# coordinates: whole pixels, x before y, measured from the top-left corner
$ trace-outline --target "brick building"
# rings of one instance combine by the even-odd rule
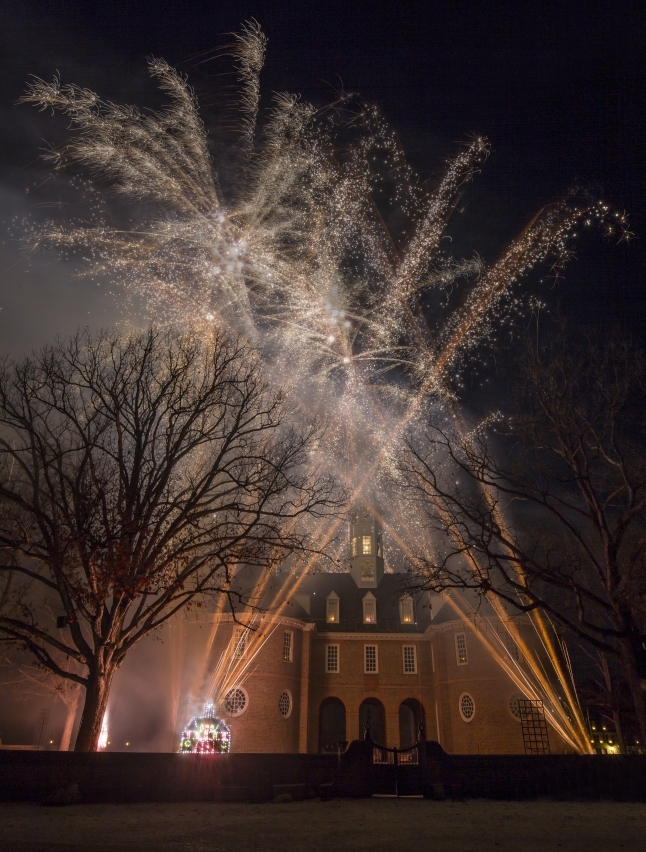
[[[245,670],[238,683],[229,690],[219,711],[231,727],[233,752],[311,752],[337,750],[338,744],[363,737],[367,721],[373,741],[392,747],[412,745],[423,722],[426,739],[438,740],[446,751],[456,753],[523,753],[523,742],[517,702],[524,697],[481,639],[497,644],[514,664],[523,665],[517,646],[493,612],[468,622],[458,618],[445,598],[435,595],[407,596],[399,575],[384,573],[381,531],[369,513],[355,512],[351,527],[351,565],[349,573],[320,574],[306,578]],[[247,648],[243,629],[228,614],[221,614],[218,632],[219,651],[244,657]],[[568,748],[551,727],[549,733],[551,752],[564,752]],[[531,642],[531,626],[520,621],[523,638]]]

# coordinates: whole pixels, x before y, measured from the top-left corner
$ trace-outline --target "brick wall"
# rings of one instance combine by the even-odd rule
[[[246,674],[241,679],[240,684],[248,694],[248,703],[243,713],[232,717],[223,715],[231,729],[231,753],[249,752],[254,753],[299,753],[303,631],[291,625],[279,624],[249,663]],[[292,708],[290,716],[284,719],[279,710],[279,697],[284,690],[288,690],[292,697]],[[293,650],[291,662],[283,662],[283,642],[285,629],[293,632]],[[229,638],[232,634],[233,626],[227,625]]]
[[[415,637],[399,638],[369,637],[362,635],[346,639],[343,634],[314,634],[312,640],[309,702],[310,700],[308,752],[318,751],[319,733],[319,716],[321,703],[328,697],[338,697],[346,707],[346,739],[351,740],[363,738],[363,731],[359,730],[360,705],[366,698],[376,698],[385,706],[387,746],[399,746],[399,707],[407,699],[416,699],[424,707],[427,727],[434,724],[430,678],[430,657],[429,642]],[[325,673],[325,654],[327,644],[338,644],[340,648],[340,673]],[[404,644],[417,646],[418,674],[403,674],[403,649]],[[364,648],[365,644],[376,644],[378,648],[378,674],[364,674]]]
[[[504,645],[498,641],[493,624],[482,625],[481,633],[474,633],[468,624],[457,621],[437,625],[422,635],[323,633],[292,619],[277,627],[249,665],[240,683],[249,695],[248,706],[241,715],[227,719],[232,731],[232,752],[317,753],[319,748],[319,715],[322,702],[331,696],[342,700],[346,710],[346,740],[363,739],[360,727],[360,706],[367,697],[379,700],[384,705],[386,726],[385,745],[401,747],[399,727],[400,704],[413,698],[423,706],[427,739],[437,739],[449,754],[523,754],[522,725],[509,711],[509,699],[520,690],[479,639],[479,634],[504,653]],[[219,629],[210,659],[217,659],[230,643],[235,624],[224,622]],[[364,674],[364,645],[377,644],[379,667],[377,674]],[[403,674],[403,645],[412,644],[417,647],[417,674]],[[339,673],[325,673],[326,645],[339,644]],[[466,723],[459,714],[459,699],[465,691],[475,700],[475,716]],[[466,665],[457,664],[455,638],[458,632],[465,633],[468,661]],[[286,720],[279,714],[278,699],[285,688],[292,694],[292,713]],[[293,632],[293,662],[283,663],[283,640],[285,629]],[[551,753],[572,751],[549,725]],[[529,643],[538,641],[529,628],[524,637]]]
[[[439,693],[442,710],[440,743],[447,752],[458,754],[522,754],[524,750],[521,725],[508,709],[511,696],[519,694],[519,689],[467,625],[455,621],[434,633],[433,641],[436,669],[433,683],[435,692]],[[465,722],[459,712],[460,697],[466,691],[475,701],[475,713],[471,721]],[[573,752],[552,727],[548,726],[551,753]],[[466,665],[458,665],[456,651],[456,636],[459,632],[465,634],[468,661]]]

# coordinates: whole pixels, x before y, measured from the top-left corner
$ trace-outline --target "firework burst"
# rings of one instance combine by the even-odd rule
[[[321,110],[286,92],[276,95],[264,126],[259,127],[260,77],[267,40],[255,22],[246,25],[229,49],[240,83],[240,146],[244,151],[236,198],[224,198],[194,94],[184,77],[162,60],[150,60],[149,69],[168,99],[167,108],[154,113],[106,102],[87,89],[34,79],[22,101],[69,116],[72,131],[69,143],[46,156],[57,169],[75,165],[132,201],[146,202],[156,212],[141,226],[121,231],[100,220],[92,224],[49,224],[32,235],[31,245],[82,259],[86,275],[113,281],[142,297],[152,318],[200,328],[217,324],[251,341],[264,354],[268,375],[277,383],[290,387],[308,413],[324,417],[329,427],[322,453],[328,465],[358,493],[369,482],[373,493],[381,471],[397,456],[399,435],[427,413],[429,404],[445,405],[465,363],[510,310],[514,285],[540,264],[562,265],[578,227],[601,223],[625,233],[625,217],[612,215],[604,203],[567,200],[542,210],[494,264],[451,258],[442,247],[442,237],[463,188],[488,156],[488,140],[476,137],[449,162],[434,192],[426,189],[414,177],[395,135],[376,109],[346,95]],[[390,517],[384,519],[395,540],[408,538],[429,549],[419,518],[391,499]],[[459,307],[443,317],[428,316],[420,305],[429,291],[460,286],[467,291]],[[396,239],[387,223],[395,222],[405,238]]]

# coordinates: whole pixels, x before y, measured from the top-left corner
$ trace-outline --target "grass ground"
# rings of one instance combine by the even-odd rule
[[[57,808],[28,804],[0,804],[0,848],[5,852],[258,852],[359,852],[524,852],[614,852],[622,849],[638,852],[646,851],[646,804],[616,803],[496,802],[481,800],[458,802],[437,802],[420,799],[372,799],[356,800],[310,801],[281,804],[211,804],[207,803],[104,805],[77,805]]]

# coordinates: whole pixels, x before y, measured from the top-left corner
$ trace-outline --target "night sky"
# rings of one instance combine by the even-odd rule
[[[81,206],[60,178],[51,179],[38,156],[44,145],[64,139],[64,122],[17,103],[30,73],[49,79],[57,69],[63,80],[93,88],[107,99],[155,107],[159,100],[146,74],[145,58],[159,55],[186,71],[201,100],[206,125],[216,127],[222,107],[222,86],[232,83],[217,62],[198,64],[195,56],[228,42],[227,35],[252,16],[260,22],[269,39],[266,68],[261,76],[266,105],[272,91],[292,90],[322,106],[340,85],[377,104],[399,133],[413,166],[424,180],[436,181],[444,161],[473,133],[487,134],[492,144],[491,157],[465,195],[451,228],[457,250],[478,251],[489,262],[541,207],[576,186],[588,189],[629,213],[636,240],[630,245],[614,245],[595,232],[576,244],[577,257],[557,287],[546,285],[540,294],[552,307],[559,303],[570,320],[602,326],[621,325],[639,339],[646,311],[642,271],[646,257],[644,62],[644,4],[633,0],[617,2],[382,2],[208,2],[49,0],[5,1],[0,11],[2,70],[0,77],[0,219],[3,223],[0,251],[0,351],[17,354],[80,325],[108,325],[120,319],[119,301],[104,288],[75,278],[73,267],[46,257],[25,258],[17,241],[25,218],[38,221],[51,212],[73,216]]]
[[[540,208],[578,186],[628,212],[635,241],[616,246],[599,233],[588,233],[576,245],[576,256],[557,285],[530,280],[525,286],[576,324],[590,324],[601,330],[618,325],[643,343],[646,302],[643,271],[646,260],[645,111],[646,4],[637,0],[532,2],[439,2],[262,0],[206,2],[195,0],[2,0],[0,16],[0,355],[19,355],[79,326],[108,326],[123,319],[123,306],[109,289],[76,277],[74,265],[43,256],[26,257],[19,240],[22,230],[50,215],[72,218],[85,212],[84,201],[69,189],[66,177],[51,177],[38,155],[49,144],[65,140],[65,121],[16,103],[32,73],[49,80],[57,70],[63,80],[94,89],[105,99],[151,107],[160,106],[159,96],[147,75],[145,59],[154,54],[183,69],[197,92],[207,128],[218,128],[231,80],[222,61],[199,62],[199,56],[230,41],[229,33],[254,16],[270,39],[262,79],[264,109],[274,91],[294,91],[321,106],[342,86],[377,104],[400,136],[414,169],[433,186],[446,160],[473,134],[485,134],[491,142],[491,156],[462,198],[450,230],[457,256],[477,253],[490,263]],[[150,670],[142,643],[140,670]]]

